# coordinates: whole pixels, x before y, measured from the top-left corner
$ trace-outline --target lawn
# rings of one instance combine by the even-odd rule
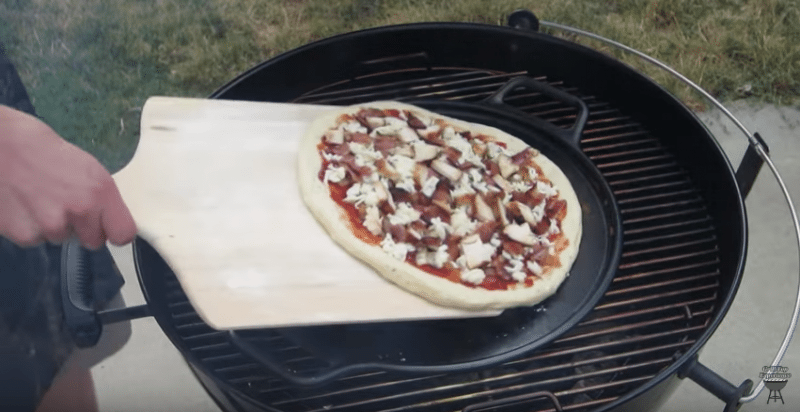
[[[205,96],[247,68],[291,48],[339,33],[383,25],[427,21],[452,21],[503,24],[509,12],[521,7],[530,9],[544,20],[570,25],[606,36],[648,53],[669,64],[724,101],[743,98],[781,104],[795,104],[800,93],[800,11],[796,0],[588,0],[490,1],[466,0],[447,2],[428,0],[15,0],[1,0],[0,7],[0,37],[29,90],[39,115],[64,137],[97,156],[112,171],[118,170],[131,156],[136,143],[140,109],[149,95]],[[703,102],[671,79],[629,57],[589,41],[578,40],[641,67],[694,108],[702,109]]]

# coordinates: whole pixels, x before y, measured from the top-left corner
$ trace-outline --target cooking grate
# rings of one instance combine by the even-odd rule
[[[550,78],[522,72],[510,73],[458,68],[435,68],[381,73],[343,81],[303,94],[294,102],[344,105],[373,100],[395,100],[438,99],[478,101],[491,95],[510,78],[525,74],[579,96],[589,107],[590,115],[580,146],[604,175],[616,196],[622,216],[624,244],[621,262],[613,283],[593,312],[571,331],[544,348],[494,368],[468,373],[413,376],[389,372],[375,372],[345,377],[322,387],[298,387],[288,384],[230,344],[226,333],[213,330],[202,321],[189,303],[174,275],[169,274],[166,282],[171,316],[180,339],[199,365],[234,390],[274,411],[458,411],[481,402],[509,400],[507,404],[490,408],[494,411],[537,411],[554,410],[554,403],[546,398],[526,399],[522,395],[545,391],[556,396],[563,410],[590,410],[602,407],[651,379],[691,347],[707,327],[713,315],[719,287],[719,260],[716,232],[702,196],[668,149],[640,124],[611,105]],[[247,331],[246,337],[280,354],[288,368],[303,372],[328,366],[275,330]],[[575,119],[574,109],[535,93],[519,91],[508,95],[505,102],[560,126],[569,127]]]

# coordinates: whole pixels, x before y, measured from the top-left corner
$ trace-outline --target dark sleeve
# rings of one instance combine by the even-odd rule
[[[46,244],[28,248],[22,248],[0,236],[0,411],[32,412],[75,347],[72,335],[65,324],[60,293],[61,262],[62,246]],[[124,282],[107,248],[90,253],[90,262],[95,272],[94,293],[97,307],[101,308],[116,295]],[[0,43],[0,103],[35,116],[35,112],[27,93],[17,73]]]
[[[15,68],[7,56],[4,45],[0,42],[0,104],[8,106],[35,116],[35,111],[24,86]]]

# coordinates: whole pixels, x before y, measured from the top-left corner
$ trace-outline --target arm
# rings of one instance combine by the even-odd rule
[[[77,236],[85,247],[95,249],[102,247],[107,240],[116,245],[128,244],[136,236],[136,226],[110,174],[94,157],[59,137],[52,129],[34,117],[0,104],[0,235],[21,246],[32,246],[46,241],[58,243],[71,236]]]

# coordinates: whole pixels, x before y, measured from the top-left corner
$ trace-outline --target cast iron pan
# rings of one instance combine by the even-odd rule
[[[583,232],[578,255],[570,274],[553,296],[536,306],[505,310],[500,316],[488,318],[338,325],[328,326],[283,328],[273,330],[308,351],[327,366],[302,371],[283,362],[286,355],[271,348],[271,344],[256,330],[230,331],[229,336],[233,344],[293,384],[302,385],[323,384],[345,374],[378,370],[426,373],[458,372],[489,367],[530,352],[550,342],[574,326],[593,309],[609,285],[617,269],[622,243],[619,213],[610,188],[599,172],[579,148],[579,139],[588,117],[588,109],[580,99],[527,77],[520,77],[511,80],[493,96],[479,103],[440,101],[414,101],[410,103],[447,116],[498,128],[529,143],[558,165],[572,183],[582,208]],[[571,129],[563,129],[543,120],[535,118],[505,104],[504,99],[512,91],[521,88],[531,89],[579,109],[577,119]]]

